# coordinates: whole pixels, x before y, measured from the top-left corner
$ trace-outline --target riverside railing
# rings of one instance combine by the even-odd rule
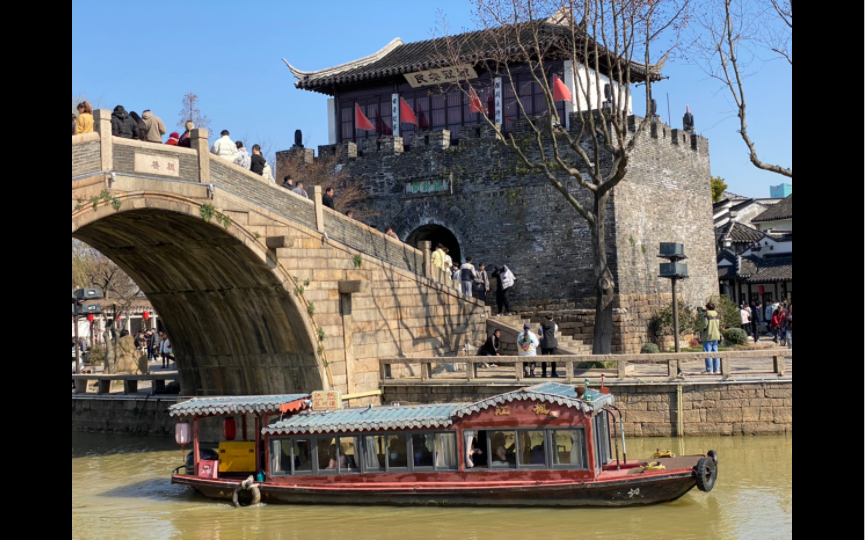
[[[513,381],[521,383],[525,380],[524,367],[525,363],[535,363],[539,372],[541,362],[553,363],[565,368],[564,378],[552,379],[564,382],[574,382],[588,378],[599,378],[603,375],[612,379],[634,379],[636,366],[666,366],[668,379],[678,379],[685,363],[702,362],[709,358],[721,358],[721,371],[719,375],[704,373],[700,376],[709,379],[726,379],[740,375],[750,377],[787,377],[787,360],[792,358],[792,350],[784,349],[737,351],[710,353],[677,353],[645,355],[496,357],[410,358],[380,359],[380,374],[382,382],[397,380],[402,384],[420,384],[435,380],[443,382],[449,381],[486,382]],[[732,360],[771,360],[771,368],[756,365],[743,371],[734,371]],[[491,364],[499,367],[495,368],[482,367]],[[639,377],[644,379],[653,377],[649,375]]]

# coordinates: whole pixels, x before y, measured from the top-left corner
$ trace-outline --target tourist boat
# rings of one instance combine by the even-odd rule
[[[237,507],[263,503],[334,505],[411,505],[513,507],[619,507],[673,502],[696,488],[711,492],[717,476],[717,454],[628,460],[623,428],[624,420],[611,394],[558,384],[544,384],[492,397],[478,403],[373,407],[339,410],[314,410],[309,395],[238,398],[199,398],[171,407],[170,414],[185,420],[177,428],[179,442],[194,445],[188,463],[175,471],[171,483],[191,487],[209,498],[232,500]],[[207,445],[200,424],[210,418],[222,418],[224,440],[217,449]],[[247,434],[247,416],[253,416],[256,427],[254,441]],[[235,442],[238,416],[242,416],[244,442]]]

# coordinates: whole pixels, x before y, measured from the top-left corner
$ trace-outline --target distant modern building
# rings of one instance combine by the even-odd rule
[[[774,186],[770,188],[770,194],[771,198],[775,198],[784,199],[792,195],[792,185],[788,184],[782,184],[778,186]]]

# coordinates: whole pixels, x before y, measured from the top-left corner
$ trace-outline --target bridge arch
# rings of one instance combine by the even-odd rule
[[[278,394],[327,388],[327,376],[317,353],[317,340],[303,304],[290,292],[294,290],[290,275],[243,226],[233,223],[228,227],[201,218],[202,202],[177,195],[140,192],[120,197],[121,207],[117,211],[105,202],[95,209],[89,203],[73,211],[73,236],[103,253],[125,271],[142,289],[166,325],[177,356],[182,392],[188,395],[245,395]]]

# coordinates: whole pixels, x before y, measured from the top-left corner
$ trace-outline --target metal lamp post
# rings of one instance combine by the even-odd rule
[[[659,258],[668,260],[670,262],[660,264],[660,277],[666,279],[670,279],[672,283],[673,307],[675,351],[677,353],[681,352],[679,324],[679,317],[677,284],[679,280],[683,280],[689,278],[688,265],[683,263],[687,258],[684,253],[684,245],[679,243],[662,243]]]
[[[72,301],[72,315],[74,330],[75,342],[74,346],[75,354],[75,374],[79,374],[81,358],[79,343],[80,338],[79,333],[78,321],[80,316],[86,316],[90,317],[97,314],[101,314],[101,307],[97,304],[84,304],[84,300],[97,300],[102,298],[102,292],[98,289],[82,289],[73,292]]]

